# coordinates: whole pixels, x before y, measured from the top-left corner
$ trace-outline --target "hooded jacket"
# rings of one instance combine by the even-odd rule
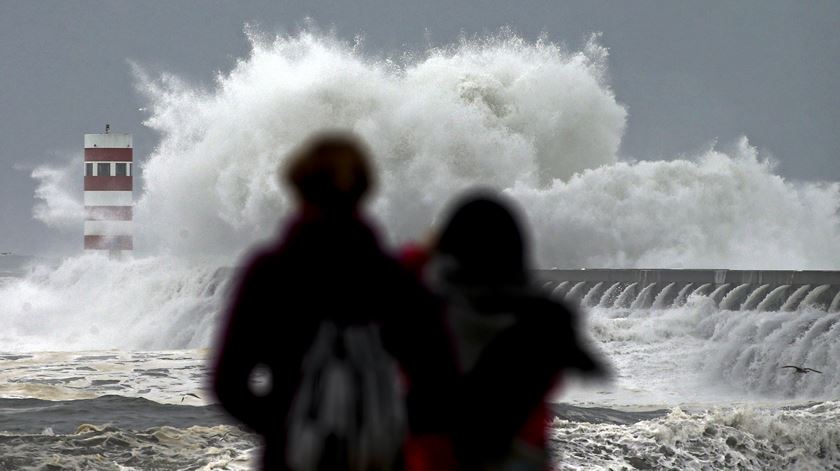
[[[465,469],[546,469],[548,462],[545,446],[545,399],[564,371],[577,370],[586,374],[603,374],[604,368],[580,340],[575,317],[571,311],[534,286],[527,268],[523,238],[514,214],[494,196],[481,196],[470,198],[457,208],[444,228],[430,267],[430,285],[446,302],[446,316],[453,338],[461,373],[454,407],[453,442],[458,457]]]

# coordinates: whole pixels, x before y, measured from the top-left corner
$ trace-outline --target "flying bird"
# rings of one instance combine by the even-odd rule
[[[795,372],[798,373],[806,373],[813,372],[822,374],[822,372],[811,368],[795,366],[791,365],[787,365],[780,368],[792,368],[796,370]]]
[[[187,396],[191,396],[199,399],[201,398],[197,395],[192,393],[184,393],[186,394],[182,394],[181,401],[182,402],[183,402],[185,397]]]
[[[1,251],[0,256],[9,256],[13,254],[12,252],[2,252]]]

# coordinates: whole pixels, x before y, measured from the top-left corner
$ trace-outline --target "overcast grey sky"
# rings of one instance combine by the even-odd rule
[[[364,33],[366,48],[374,54],[389,54],[452,42],[461,34],[493,32],[506,25],[530,40],[545,32],[550,39],[577,49],[592,32],[603,32],[602,43],[610,49],[610,80],[617,98],[630,112],[620,153],[624,158],[659,159],[697,152],[715,139],[726,145],[742,134],[780,161],[779,173],[790,179],[840,181],[840,1],[779,2],[770,0],[679,2],[655,1],[508,1],[466,2],[446,0],[236,1],[30,1],[0,0],[0,252],[40,253],[69,235],[51,231],[32,217],[34,182],[28,177],[34,167],[81,150],[83,133],[100,132],[107,121],[115,131],[135,133],[135,161],[141,161],[156,144],[157,136],[141,126],[143,100],[135,91],[129,59],[154,72],[169,71],[192,81],[211,84],[217,71],[226,71],[249,50],[242,26],[249,22],[268,32],[293,32],[308,16],[323,29],[333,28],[341,39]]]

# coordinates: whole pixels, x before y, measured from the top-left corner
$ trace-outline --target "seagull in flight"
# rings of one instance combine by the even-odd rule
[[[780,368],[792,368],[796,370],[795,372],[798,373],[806,373],[813,372],[822,374],[822,372],[811,368],[795,366],[791,365],[787,365]]]
[[[187,396],[191,396],[199,399],[201,398],[197,395],[192,393],[184,393],[186,394],[182,394],[181,401],[182,402],[183,402],[185,397]]]

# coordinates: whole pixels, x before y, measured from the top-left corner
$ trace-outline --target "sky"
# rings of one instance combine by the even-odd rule
[[[268,33],[293,33],[309,21],[345,40],[362,34],[366,53],[392,56],[454,42],[462,35],[491,34],[506,26],[531,41],[542,34],[576,51],[592,33],[601,32],[600,42],[609,49],[609,80],[617,99],[628,111],[627,127],[619,152],[622,159],[669,159],[700,152],[715,142],[725,145],[746,134],[752,144],[777,159],[779,174],[790,180],[840,181],[840,1],[781,2],[768,0],[681,2],[649,1],[501,1],[467,2],[446,0],[240,1],[145,0],[100,2],[76,0],[44,1],[0,0],[0,252],[39,254],[66,244],[68,233],[52,230],[32,217],[35,185],[31,170],[46,163],[63,164],[70,155],[81,155],[84,133],[102,132],[108,122],[114,131],[134,133],[135,161],[142,162],[155,146],[159,137],[141,124],[148,115],[130,63],[136,63],[152,74],[173,73],[191,82],[211,86],[217,73],[227,71],[250,50],[244,30],[246,23]]]

